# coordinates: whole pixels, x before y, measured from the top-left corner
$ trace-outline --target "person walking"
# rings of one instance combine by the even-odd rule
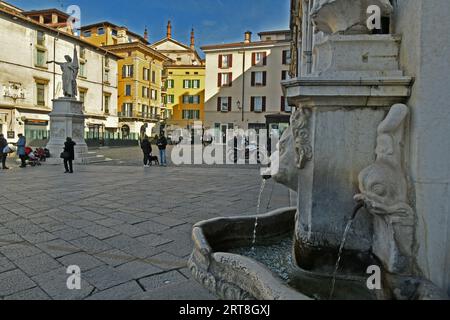
[[[166,151],[167,145],[168,143],[166,138],[164,134],[162,134],[161,137],[156,136],[157,140],[157,145],[159,149],[160,152],[161,166],[167,166]]]
[[[26,138],[21,134],[18,135],[19,138],[17,142],[17,154],[19,157],[21,161],[21,164],[20,168],[26,168]]]
[[[72,141],[73,140],[69,137],[68,137],[64,145],[64,150],[65,156],[63,160],[64,160],[65,173],[73,173],[73,162],[75,159],[75,152],[74,148],[76,145],[76,143]]]
[[[8,146],[8,143],[3,134],[0,134],[0,158],[3,170],[7,170],[10,168],[6,167],[6,161],[8,154],[9,153],[4,152],[6,147]]]
[[[143,163],[144,161],[144,167],[147,168],[149,167],[150,159],[152,152],[152,147],[148,137],[146,136],[144,136],[144,138],[141,143],[141,148],[143,152],[144,158]]]

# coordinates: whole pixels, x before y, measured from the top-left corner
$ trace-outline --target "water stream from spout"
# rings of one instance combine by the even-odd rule
[[[348,236],[351,230],[353,224],[360,209],[363,208],[364,204],[362,203],[358,203],[354,209],[351,219],[349,221],[346,226],[341,244],[339,249],[338,258],[336,263],[334,273],[333,272],[332,284],[329,299],[330,300],[333,298],[335,291],[337,276],[340,266],[342,258],[343,250],[344,250],[347,239]]]
[[[267,205],[266,209],[269,210],[270,208],[273,196],[275,187],[275,182],[273,182],[272,185],[272,187],[269,199]]]
[[[261,185],[260,192],[258,198],[257,209],[255,223],[253,236],[252,247],[253,252],[255,249],[256,242],[257,238],[257,234],[258,220],[260,212],[262,197],[267,181],[266,179],[263,179]]]

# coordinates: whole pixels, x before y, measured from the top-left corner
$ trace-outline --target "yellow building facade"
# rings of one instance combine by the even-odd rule
[[[147,38],[147,33],[142,37],[125,28],[106,22],[89,25],[82,28],[82,37],[89,42],[100,46],[104,49],[121,57],[118,63],[118,109],[119,124],[122,134],[134,138],[141,137],[145,134],[151,137],[159,133],[160,129],[166,125],[167,120],[171,118],[172,114],[165,104],[164,65],[171,63],[171,59],[150,47]]]
[[[168,122],[172,130],[178,128],[191,128],[196,121],[204,121],[205,82],[205,68],[202,66],[174,66],[167,67],[167,78],[166,83],[167,93],[166,98],[167,108],[173,111],[172,117]]]
[[[178,129],[191,129],[196,121],[204,121],[205,89],[205,66],[204,62],[199,55],[195,47],[195,40],[194,29],[190,34],[190,45],[188,46],[172,38],[172,25],[170,21],[167,26],[167,37],[152,44],[152,48],[170,58],[170,61],[165,63],[165,73],[166,77],[165,81],[166,95],[165,101],[168,109],[172,111],[172,115],[171,119],[167,121],[167,133],[169,134]]]
[[[106,49],[122,57],[118,66],[119,71],[118,82],[118,110],[119,122],[122,126],[122,131],[125,135],[127,132],[151,135],[159,134],[158,128],[168,120],[171,116],[171,111],[168,110],[164,102],[164,95],[163,76],[164,64],[168,58],[145,45],[140,43],[129,43],[103,47]]]

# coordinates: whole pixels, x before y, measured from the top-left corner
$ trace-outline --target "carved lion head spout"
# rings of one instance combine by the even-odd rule
[[[378,128],[377,148],[376,149],[377,158],[375,163],[362,171],[359,178],[360,189],[361,193],[355,196],[355,200],[364,202],[369,211],[374,214],[381,215],[409,215],[412,210],[408,204],[407,193],[407,181],[402,162],[402,151],[404,128],[404,122],[408,115],[408,108],[406,105],[398,104],[392,107],[388,115]]]

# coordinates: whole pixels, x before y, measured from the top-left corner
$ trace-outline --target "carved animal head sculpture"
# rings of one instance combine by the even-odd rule
[[[275,181],[281,184],[286,186],[290,189],[296,191],[298,190],[298,170],[295,163],[294,140],[291,126],[284,131],[284,132],[278,144],[277,151],[273,153],[270,160],[271,164],[267,172]]]
[[[407,202],[407,182],[402,163],[402,148],[404,129],[404,122],[408,115],[408,106],[401,104],[397,104],[392,107],[388,115],[378,128],[377,148],[376,149],[377,158],[374,164],[362,171],[359,177],[359,181],[361,194],[355,195],[355,200],[364,202],[369,211],[374,214],[381,215],[410,215],[411,209]]]

